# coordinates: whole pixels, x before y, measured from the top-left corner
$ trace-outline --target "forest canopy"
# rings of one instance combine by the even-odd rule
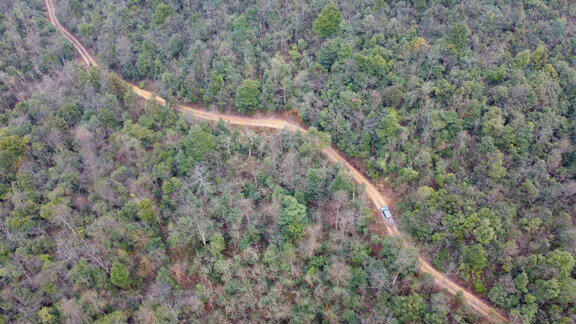
[[[201,104],[210,109],[250,114],[296,112],[306,125],[330,136],[332,143],[374,180],[392,189],[399,202],[392,208],[399,227],[440,272],[448,273],[510,315],[514,322],[576,322],[576,229],[574,225],[576,194],[576,6],[569,1],[441,0],[385,1],[198,1],[55,0],[56,14],[106,68],[167,98],[169,105],[138,102],[116,75],[71,64],[77,57],[73,47],[45,20],[42,0],[0,3],[0,175],[0,215],[3,238],[0,248],[0,309],[8,321],[124,321],[155,317],[158,321],[216,318],[225,321],[251,320],[338,321],[462,322],[475,320],[458,299],[436,291],[427,278],[417,273],[417,254],[390,238],[371,235],[369,214],[360,198],[361,190],[334,166],[328,165],[302,135],[285,132],[273,136],[192,121],[175,113],[175,102]]]
[[[71,2],[59,1],[59,12],[68,27],[77,32],[106,65],[131,80],[145,80],[164,95],[225,110],[281,112],[295,110],[306,123],[330,134],[334,144],[364,167],[373,179],[385,182],[400,198],[395,210],[400,228],[419,244],[421,250],[440,271],[453,273],[475,291],[484,295],[516,319],[531,322],[573,320],[574,298],[556,296],[555,291],[574,291],[574,276],[548,271],[550,253],[576,253],[574,220],[576,192],[575,110],[576,104],[575,35],[576,7],[568,1],[420,1],[298,1],[289,3],[253,1],[229,2],[225,4],[146,1],[138,4],[129,2],[86,1],[72,9]],[[168,5],[170,16],[159,30],[148,15]],[[151,64],[142,74],[137,66],[142,59]],[[88,26],[89,32],[82,34],[79,26]]]

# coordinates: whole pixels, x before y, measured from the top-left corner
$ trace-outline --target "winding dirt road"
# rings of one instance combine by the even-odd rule
[[[285,129],[307,133],[307,130],[300,125],[280,118],[264,118],[246,117],[223,114],[204,110],[198,107],[179,105],[179,110],[192,114],[195,118],[208,121],[223,121],[232,125],[247,127],[267,128],[276,130]],[[430,274],[434,280],[437,286],[452,294],[461,293],[471,308],[484,317],[486,321],[494,323],[508,322],[506,316],[475,295],[459,285],[435,269],[423,258],[419,257],[421,272]],[[327,147],[321,152],[334,163],[338,163],[349,172],[352,177],[359,183],[365,185],[365,190],[376,215],[380,216],[383,223],[385,223],[377,207],[387,204],[386,200],[376,187],[357,169],[346,160],[340,152],[331,147]],[[56,16],[52,0],[44,0],[50,21],[76,48],[84,62],[89,66],[100,66],[87,50],[59,21]],[[140,88],[133,84],[127,83],[134,92],[147,100],[154,99],[163,104],[167,101],[157,96],[150,92]],[[402,236],[395,225],[385,225],[386,231],[389,235],[401,237]],[[404,239],[404,246],[409,247],[408,243]]]

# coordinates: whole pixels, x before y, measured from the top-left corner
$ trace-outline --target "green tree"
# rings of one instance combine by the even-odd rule
[[[165,24],[168,19],[173,13],[174,10],[172,6],[163,3],[159,3],[156,7],[154,14],[154,23],[158,26]]]
[[[222,251],[226,250],[226,245],[224,236],[220,233],[215,233],[210,239],[209,247],[210,253],[214,256],[220,256]]]
[[[24,154],[28,150],[29,137],[28,135],[21,137],[17,135],[9,135],[8,128],[0,129],[0,170],[4,169],[8,169],[14,166]]]
[[[306,206],[299,203],[293,196],[285,195],[281,197],[283,208],[279,217],[278,223],[280,231],[288,242],[295,241],[301,237],[307,220]]]
[[[469,30],[466,24],[462,22],[450,26],[449,29],[448,34],[449,50],[454,54],[461,54],[467,46]]]
[[[490,225],[490,220],[486,219],[481,219],[474,230],[473,229],[473,233],[479,243],[486,245],[490,243],[493,239],[495,234],[493,229]]]
[[[382,48],[378,47],[373,49],[372,53],[368,55],[357,54],[353,55],[362,71],[378,77],[385,77],[388,72],[389,72],[390,68],[389,62],[384,59],[381,52],[385,51]]]
[[[177,56],[183,51],[184,47],[184,41],[181,34],[177,33],[172,36],[168,42],[167,47],[168,53],[170,57],[175,57]]]
[[[488,265],[486,255],[484,248],[479,244],[471,246],[467,246],[463,248],[463,256],[462,256],[460,269],[466,272],[469,276],[469,280],[474,283],[476,290],[480,292],[484,292],[485,288],[480,276],[482,269]]]
[[[77,99],[74,103],[70,102],[66,103],[59,108],[57,112],[57,115],[62,118],[67,122],[69,126],[73,126],[78,122],[82,115],[82,111],[80,105],[80,103]]]
[[[307,171],[306,176],[307,181],[308,179],[308,185],[306,189],[306,197],[310,200],[316,201],[326,199],[327,195],[325,182],[327,178],[326,169],[317,168],[312,168]]]
[[[419,172],[410,167],[406,167],[408,168],[402,168],[399,173],[398,180],[401,183],[405,183],[407,184],[412,182],[418,178],[419,174]]]
[[[523,272],[519,274],[518,274],[514,281],[516,287],[520,292],[527,293],[528,291],[527,287],[529,283],[529,279],[527,274],[525,273],[527,272]]]
[[[248,21],[245,15],[243,14],[239,14],[234,20],[232,24],[233,35],[237,41],[242,42],[249,38],[249,34],[250,26]]]
[[[532,203],[533,202],[538,198],[539,192],[538,188],[536,187],[531,179],[527,178],[518,188],[519,194],[520,192],[522,199],[528,203]]]
[[[409,296],[401,296],[396,298],[395,302],[394,313],[399,321],[404,323],[407,322],[417,322],[421,321],[425,313],[427,306],[426,302],[423,297],[416,293]]]
[[[116,261],[112,265],[110,273],[110,278],[113,285],[126,289],[131,286],[131,280],[130,276],[129,271],[126,266],[122,263]]]
[[[530,58],[531,63],[536,67],[539,68],[543,67],[547,62],[548,58],[548,49],[546,45],[539,45],[535,51],[531,53]]]
[[[396,256],[396,259],[394,263],[398,273],[407,276],[417,271],[420,265],[420,260],[419,262],[417,251],[412,248],[401,249]]]
[[[502,115],[502,110],[498,107],[492,107],[484,114],[482,122],[482,130],[484,134],[490,136],[495,137],[500,136],[503,134],[505,127],[504,125],[505,121]]]
[[[545,302],[552,299],[557,297],[560,292],[560,285],[558,279],[552,279],[548,280],[540,280],[536,281],[536,288],[535,297],[541,302]]]
[[[245,113],[253,113],[259,108],[260,104],[260,98],[261,94],[260,89],[260,85],[259,81],[250,79],[245,79],[242,83],[237,89],[236,96],[236,106],[240,112]]]
[[[339,30],[339,26],[342,20],[342,15],[337,6],[334,3],[330,3],[324,7],[324,8],[313,23],[313,31],[319,36],[324,38],[332,35]]]
[[[339,46],[337,40],[330,40],[324,43],[323,43],[318,52],[317,57],[318,63],[329,71],[334,63],[338,58]]]
[[[568,252],[559,248],[547,254],[547,260],[550,265],[552,269],[557,269],[562,277],[569,277],[576,263],[575,258]]]
[[[385,147],[388,143],[396,139],[398,133],[402,127],[399,120],[398,114],[395,109],[389,108],[387,114],[382,118],[380,126],[377,131],[377,135],[380,140],[381,147]]]
[[[41,323],[47,324],[56,323],[58,320],[58,318],[54,311],[53,307],[42,307],[40,311],[38,312],[38,316],[40,320]]]
[[[351,273],[351,277],[349,281],[349,285],[353,287],[358,287],[362,288],[367,286],[368,280],[368,276],[363,268],[356,268],[351,268],[350,273]]]
[[[557,297],[558,302],[565,305],[565,304],[572,303],[576,300],[576,281],[570,277],[565,277],[559,280],[560,291]]]
[[[214,150],[216,146],[216,139],[214,135],[208,131],[206,131],[199,125],[195,125],[189,130],[188,134],[181,142],[181,148],[176,156],[176,160],[180,166],[181,170],[184,172],[188,172],[193,164],[203,159],[206,155]]]
[[[110,72],[109,75],[109,79],[108,81],[111,92],[113,93],[120,102],[120,103],[124,103],[125,99],[126,93],[128,90],[126,85],[124,82],[116,73]]]
[[[139,218],[144,221],[150,224],[152,223],[155,218],[156,213],[155,212],[154,207],[154,203],[149,199],[145,198],[138,202],[137,207],[138,207],[138,211],[137,213]]]
[[[481,270],[487,265],[487,261],[484,248],[479,244],[471,246],[466,246],[463,250],[463,255],[462,262],[466,269],[472,271]]]
[[[137,57],[136,66],[139,77],[155,77],[159,72],[163,66],[162,62],[158,57],[158,51],[156,47],[150,42],[144,41],[142,45],[142,49]]]
[[[145,114],[138,119],[138,123],[147,128],[158,131],[165,131],[166,128],[174,126],[174,125],[178,119],[178,116],[174,109],[169,105],[161,105],[158,101],[154,100],[150,100],[146,103],[145,110]]]

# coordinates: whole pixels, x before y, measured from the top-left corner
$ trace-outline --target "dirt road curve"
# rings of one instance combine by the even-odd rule
[[[431,275],[434,279],[436,284],[450,293],[455,294],[461,291],[469,306],[485,318],[485,320],[494,323],[508,322],[507,318],[484,301],[448,278],[434,268],[425,260],[420,257],[420,271]],[[209,121],[217,121],[222,120],[233,125],[248,127],[257,127],[275,129],[289,129],[294,131],[307,132],[302,126],[279,118],[257,118],[228,115],[204,110],[196,107],[181,105],[180,110],[191,114],[196,118]],[[329,146],[322,151],[325,156],[335,163],[340,163],[358,183],[365,185],[366,194],[374,208],[386,204],[385,198],[369,180],[343,157],[341,153]],[[67,29],[62,26],[58,20],[51,0],[45,0],[50,22],[75,46],[84,62],[90,66],[98,66],[97,62],[83,46]],[[134,92],[145,99],[154,99],[165,104],[164,99],[134,85],[128,84]],[[391,226],[385,225],[388,235],[402,236],[395,225]],[[375,214],[380,215],[378,210]]]

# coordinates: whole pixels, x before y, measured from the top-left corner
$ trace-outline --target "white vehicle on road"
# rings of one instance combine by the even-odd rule
[[[388,225],[393,225],[394,223],[394,221],[391,213],[388,207],[387,206],[383,206],[379,208],[385,220]]]

